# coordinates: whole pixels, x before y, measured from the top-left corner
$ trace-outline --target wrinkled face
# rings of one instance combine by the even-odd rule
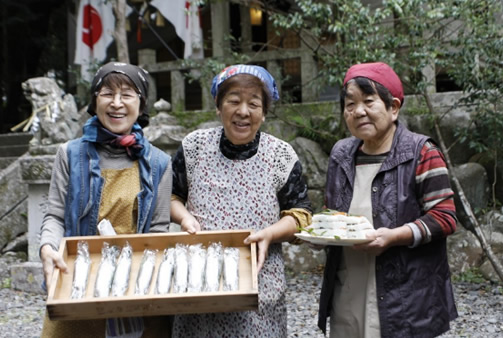
[[[263,104],[262,89],[259,87],[249,87],[245,88],[237,85],[230,88],[226,93],[221,102],[221,107],[217,109],[217,113],[220,117],[224,128],[225,135],[234,145],[241,145],[251,142],[255,137],[261,125],[265,121],[265,116],[263,110]]]
[[[361,90],[355,83],[349,83],[347,89],[347,95],[344,102],[344,117],[347,125],[352,135],[364,141],[364,144],[378,143],[382,140],[388,138],[394,134],[396,126],[394,122],[397,121],[400,104],[399,99],[394,99],[390,108],[387,110],[384,103],[377,93],[373,94],[364,94]]]
[[[140,100],[139,96],[134,89],[126,85],[121,85],[123,87],[114,89],[103,86],[97,94],[96,101],[96,114],[99,120],[106,129],[116,134],[127,134],[131,133],[132,127],[137,120],[140,110]]]

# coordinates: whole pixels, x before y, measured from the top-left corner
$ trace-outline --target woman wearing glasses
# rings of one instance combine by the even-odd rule
[[[68,142],[60,146],[54,163],[48,199],[49,206],[41,228],[40,254],[48,290],[54,266],[66,272],[67,267],[57,251],[62,236],[84,236],[97,234],[97,226],[102,219],[109,219],[117,234],[157,232],[166,232],[170,223],[170,201],[172,178],[170,157],[149,143],[143,135],[142,128],[148,124],[147,104],[149,83],[147,72],[134,65],[113,62],[100,67],[91,85],[92,99],[87,111],[93,116],[84,124],[82,137]],[[42,337],[80,337],[119,336],[138,337],[142,334],[156,336],[153,327],[164,332],[170,331],[159,326],[167,320],[155,319],[132,318],[89,321],[49,321],[46,316]]]

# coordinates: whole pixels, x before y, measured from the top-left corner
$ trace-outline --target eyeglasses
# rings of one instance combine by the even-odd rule
[[[111,102],[115,99],[116,95],[120,95],[119,96],[120,101],[126,104],[133,103],[136,99],[140,97],[140,94],[139,94],[132,90],[128,90],[117,93],[110,90],[102,90],[98,92],[97,91],[96,96],[99,97],[102,101],[107,102]]]

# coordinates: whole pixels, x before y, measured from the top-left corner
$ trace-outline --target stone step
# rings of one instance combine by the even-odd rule
[[[2,215],[3,217],[0,218],[0,249],[3,250],[15,239],[21,235],[28,232],[28,221],[27,217],[28,211],[28,202],[29,201],[25,200],[13,206],[9,213]],[[31,255],[36,257],[36,249],[33,249],[34,253]],[[32,236],[36,238],[37,233]]]
[[[33,137],[34,136],[30,133],[9,133],[5,134],[0,134],[0,146],[19,145],[27,145]]]
[[[0,158],[11,157],[18,157],[22,155],[28,151],[29,147],[29,143],[33,136],[31,133],[8,133],[6,134],[0,134]],[[5,167],[0,166],[1,169]]]
[[[3,146],[5,145],[0,145],[0,158],[9,157],[21,156],[29,150],[29,145],[27,144],[21,144],[19,145],[11,145]]]
[[[17,156],[15,157],[0,157],[0,171],[6,168],[15,161],[18,157]]]

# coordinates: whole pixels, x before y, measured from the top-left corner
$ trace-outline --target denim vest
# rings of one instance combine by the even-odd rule
[[[449,330],[449,321],[457,317],[454,301],[447,258],[445,238],[414,248],[399,246],[390,248],[376,258],[376,278],[377,296],[382,337],[431,337]],[[373,223],[375,228],[383,227],[394,228],[417,219],[422,213],[415,190],[415,172],[420,156],[420,152],[428,137],[410,132],[398,122],[390,152],[372,183],[372,203]],[[348,212],[353,195],[353,187],[355,175],[355,155],[361,143],[359,139],[352,137],[340,141],[333,147],[329,161],[326,190],[326,207]],[[328,247],[323,284],[321,293],[318,325],[324,332],[327,318],[330,314],[334,287],[341,256],[341,247]]]
[[[98,214],[104,180],[101,176],[101,171],[99,165],[99,155],[93,143],[84,141],[80,138],[69,142],[67,152],[69,167],[69,183],[65,205],[65,236],[80,236],[95,235],[97,232]],[[157,199],[157,187],[165,171],[170,163],[170,156],[145,141],[145,155],[139,159],[140,179],[141,190],[137,196],[138,206],[137,233],[144,233],[149,232],[151,222]]]

